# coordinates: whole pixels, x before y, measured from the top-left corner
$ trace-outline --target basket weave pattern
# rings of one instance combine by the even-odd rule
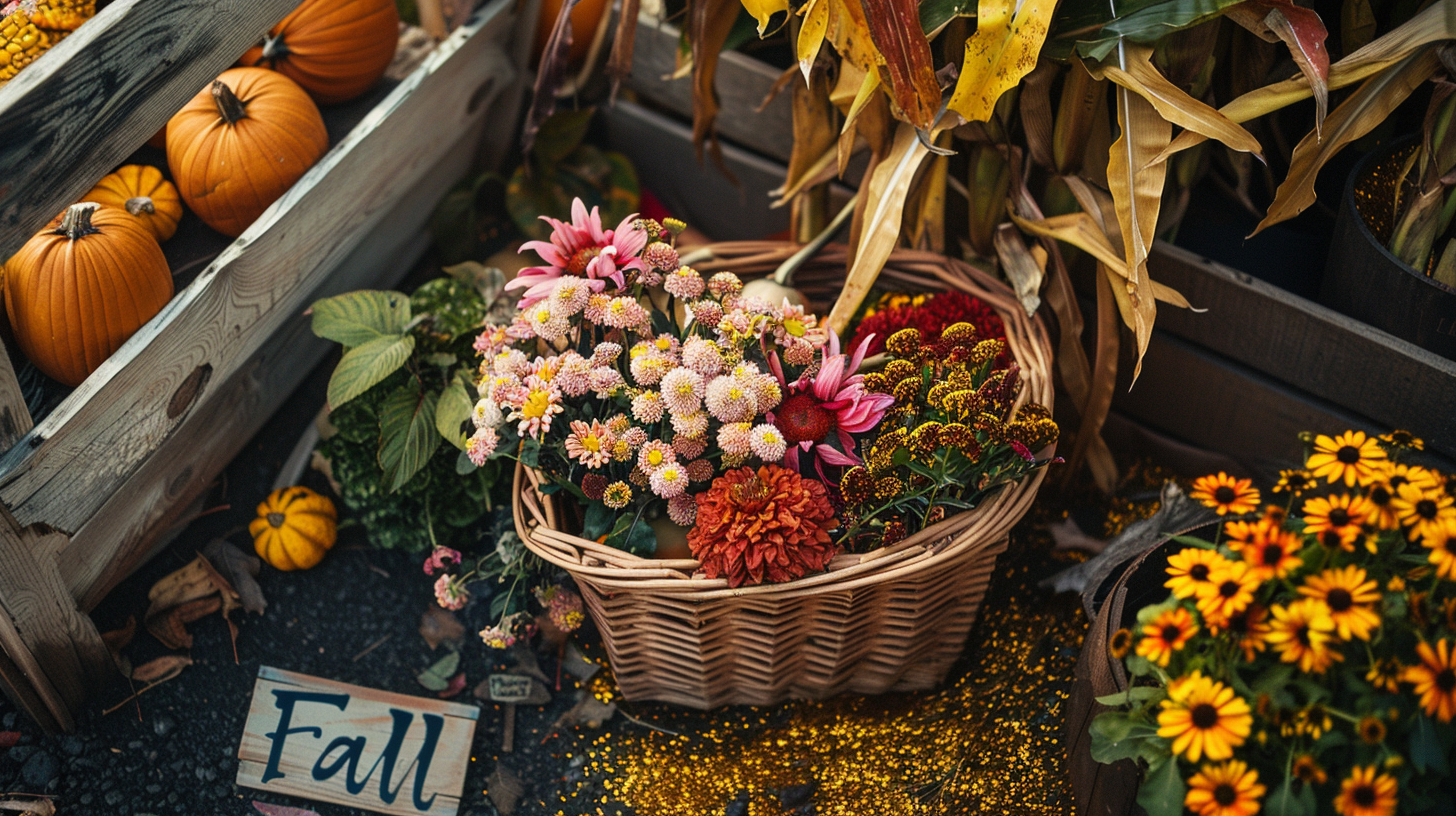
[[[696,577],[698,561],[645,559],[574,535],[556,496],[541,495],[539,474],[518,465],[514,494],[515,526],[527,548],[572,575],[603,638],[622,693],[629,700],[658,700],[699,708],[731,704],[767,705],[793,698],[820,699],[846,691],[866,694],[927,689],[938,684],[960,653],[1010,529],[1028,510],[1045,469],[984,499],[978,508],[949,518],[891,546],[860,554],[840,554],[826,572],[786,583],[729,588],[725,580]],[[1006,286],[960,261],[928,253],[896,250],[880,277],[881,285],[904,291],[964,290],[991,305],[1005,322],[1009,350],[1021,366],[1024,385],[1020,400],[1052,406],[1051,349],[1044,325],[1027,315]],[[693,265],[704,274],[727,269],[747,278],[769,272],[798,248],[779,242],[733,242],[713,245],[715,260]],[[796,283],[816,313],[825,314],[842,287],[846,258],[843,246],[831,245],[797,272]]]

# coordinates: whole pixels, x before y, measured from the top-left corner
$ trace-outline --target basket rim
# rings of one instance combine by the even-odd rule
[[[1006,535],[1029,508],[1046,473],[1045,467],[997,492],[974,509],[950,517],[898,543],[861,554],[847,553],[836,556],[826,571],[792,581],[730,588],[726,579],[711,579],[696,573],[701,565],[694,559],[665,560],[646,558],[578,537],[561,529],[554,498],[538,493],[542,476],[518,462],[512,494],[515,527],[525,546],[536,555],[606,593],[630,591],[652,592],[690,603],[748,596],[771,600],[846,591],[894,580],[945,562],[969,560]],[[1007,285],[963,261],[924,251],[897,249],[891,255],[880,278],[921,290],[959,290],[985,301],[1005,323],[1009,351],[1020,366],[1024,385],[1017,404],[1035,400],[1051,409],[1053,397],[1051,372],[1052,348],[1046,326],[1037,314],[1030,317]],[[711,260],[693,265],[702,272],[731,269],[745,278],[766,274],[801,246],[788,241],[741,241],[710,244]],[[843,269],[849,250],[842,244],[829,244],[802,268],[799,275]]]

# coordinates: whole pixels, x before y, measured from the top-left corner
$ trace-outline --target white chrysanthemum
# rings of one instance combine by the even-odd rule
[[[569,317],[578,313],[584,309],[591,294],[591,290],[584,279],[578,277],[567,276],[559,278],[551,293],[550,300],[554,312],[562,316]]]
[[[674,415],[692,413],[700,408],[705,389],[703,377],[690,369],[679,367],[669,372],[662,378],[660,387],[663,401],[668,411]]]
[[[504,415],[494,400],[485,398],[478,401],[474,407],[472,419],[476,428],[498,428],[504,421]]]
[[[689,478],[683,466],[674,462],[663,465],[650,475],[650,481],[651,487],[654,493],[661,497],[670,499],[684,494],[689,484]]]
[[[518,349],[507,349],[496,354],[492,361],[492,371],[497,374],[521,376],[525,373],[529,366],[529,360],[525,353]]]
[[[707,413],[701,409],[693,412],[673,415],[671,421],[672,427],[676,433],[691,437],[699,437],[706,434],[709,420]]]
[[[737,457],[745,457],[751,453],[751,425],[747,422],[725,424],[719,429],[717,439],[719,448],[727,455]]]
[[[787,445],[786,440],[781,431],[773,425],[765,423],[756,426],[752,429],[750,443],[754,454],[767,463],[773,463],[781,461],[785,454]]]
[[[633,398],[631,406],[633,417],[639,421],[648,424],[659,422],[662,418],[665,408],[660,394],[655,391],[645,391]]]
[[[701,337],[693,336],[682,344],[682,359],[684,366],[706,377],[712,377],[722,372],[724,365],[723,357],[716,343]]]
[[[758,413],[756,391],[752,380],[739,380],[729,376],[718,376],[707,385],[705,400],[708,412],[717,419],[726,423],[751,421]]]

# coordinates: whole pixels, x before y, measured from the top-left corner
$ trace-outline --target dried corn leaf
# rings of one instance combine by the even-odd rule
[[[786,13],[790,10],[786,0],[742,0],[742,5],[758,23],[758,33],[761,37],[765,35],[767,27],[775,13]]]
[[[1051,16],[1057,6],[1055,0],[1025,0],[1019,4],[1014,0],[979,0],[977,30],[967,42],[961,73],[948,107],[968,121],[988,121],[1000,97],[1035,68],[1038,54],[1047,36]]]
[[[829,6],[833,0],[811,0],[800,12],[803,16],[796,44],[796,58],[806,83],[810,82],[811,70],[826,37],[829,18]]]
[[[933,66],[929,43],[920,27],[917,0],[862,0],[872,41],[884,59],[893,98],[910,123],[927,132],[935,125],[940,106],[941,94]]]
[[[841,58],[851,62],[864,72],[875,73],[878,66],[885,65],[885,57],[881,55],[872,38],[862,4],[857,0],[827,0],[830,4],[827,37]]]
[[[1270,7],[1264,22],[1286,45],[1305,79],[1309,82],[1316,104],[1316,132],[1320,129],[1327,114],[1328,100],[1329,55],[1324,44],[1328,34],[1323,22],[1315,11],[1295,5],[1288,0],[1254,0],[1261,6]]]
[[[1441,67],[1434,48],[1426,47],[1365,83],[1335,109],[1326,120],[1323,134],[1311,131],[1295,147],[1288,176],[1280,185],[1266,215],[1252,234],[1257,234],[1268,227],[1298,215],[1316,200],[1314,183],[1319,170],[1343,147],[1366,134],[1379,124],[1422,83]]]
[[[1137,358],[1133,378],[1137,379],[1156,315],[1156,304],[1147,270],[1147,258],[1154,240],[1167,167],[1166,162],[1152,163],[1152,159],[1172,140],[1171,126],[1145,98],[1123,88],[1117,90],[1117,115],[1120,132],[1109,153],[1108,180],[1123,238],[1126,266],[1124,291],[1116,291],[1125,321],[1133,331],[1137,346]]]
[[[1261,146],[1254,136],[1212,107],[1192,97],[1160,73],[1152,62],[1153,49],[1149,46],[1129,43],[1125,46],[1126,68],[1110,65],[1093,70],[1094,77],[1108,79],[1120,86],[1136,93],[1148,101],[1164,119],[1183,128],[1217,140],[1236,151],[1252,153],[1262,158]]]
[[[739,0],[693,0],[689,7],[687,34],[691,45],[693,94],[693,141],[698,162],[702,161],[705,144],[720,171],[726,176],[732,177],[723,160],[715,126],[719,105],[715,84],[716,72],[721,52],[738,14]],[[766,22],[760,17],[760,26]]]
[[[1065,242],[1089,253],[1101,264],[1127,280],[1126,261],[1099,225],[1097,219],[1085,212],[1077,212],[1038,220],[1026,219],[1013,214],[1010,218],[1023,230],[1044,237]],[[1173,288],[1150,280],[1151,289],[1155,299],[1178,307],[1201,311],[1191,306],[1185,297]]]
[[[1096,114],[1106,115],[1105,94],[1109,83],[1096,80],[1090,75],[1082,61],[1073,59],[1070,63],[1062,88],[1053,133],[1053,161],[1056,171],[1063,175],[1073,174],[1081,169]]]
[[[1024,242],[1015,225],[1003,222],[995,231],[994,244],[1002,271],[1029,317],[1033,315],[1041,304],[1040,289],[1045,273],[1045,260],[1038,261]]]

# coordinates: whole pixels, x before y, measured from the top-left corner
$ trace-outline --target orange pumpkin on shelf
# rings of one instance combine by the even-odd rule
[[[181,200],[175,186],[164,178],[160,169],[147,165],[126,165],[104,177],[82,200],[98,203],[102,206],[123,209],[138,219],[159,242],[164,242],[174,235],[183,212]]]
[[[399,20],[395,0],[304,0],[293,12],[270,31],[261,44],[249,50],[239,61],[240,65],[271,68],[298,82],[319,104],[335,104],[359,97],[380,79],[393,59],[399,36]]]
[[[184,106],[167,124],[167,155],[173,178],[186,205],[213,229],[236,238],[301,177],[328,150],[328,136],[317,106],[295,82],[277,73],[260,68],[236,68],[225,72]]]
[[[87,202],[73,205],[50,226],[30,239],[5,265],[4,303],[17,341],[23,353],[45,374],[69,387],[78,385],[172,298],[174,284],[165,258],[153,234],[136,218],[123,210]]]

